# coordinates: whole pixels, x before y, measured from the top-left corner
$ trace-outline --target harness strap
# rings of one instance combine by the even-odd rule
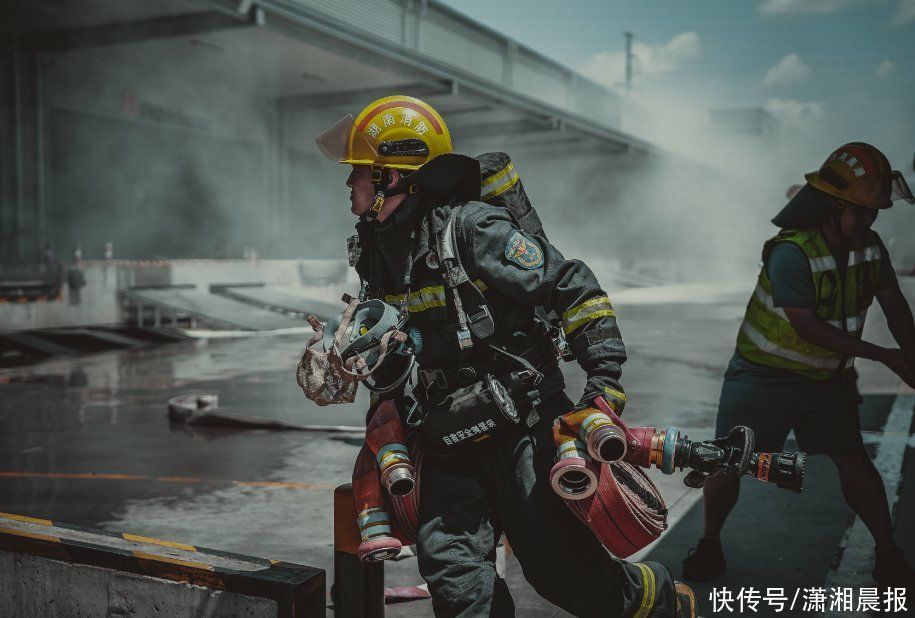
[[[391,178],[391,168],[379,166],[372,166],[372,183],[375,190],[375,200],[369,210],[364,214],[362,218],[367,221],[372,221],[376,219],[382,208],[386,198],[403,194],[408,194],[412,195],[419,192],[419,186],[415,184],[400,184],[392,188],[388,188]]]
[[[465,349],[472,347],[471,333],[477,338],[483,340],[493,335],[495,331],[495,324],[484,295],[471,280],[461,261],[456,239],[456,219],[462,203],[454,201],[450,204],[451,211],[443,229],[436,236],[436,245],[439,263],[445,284],[451,292],[458,320],[459,329],[457,334],[459,347]],[[469,311],[465,310],[462,298],[472,302]]]

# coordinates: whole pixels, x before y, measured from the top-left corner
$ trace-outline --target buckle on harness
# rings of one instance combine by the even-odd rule
[[[458,344],[460,349],[465,349],[469,348],[473,346],[470,330],[466,327],[458,330],[457,333],[457,338]]]
[[[408,427],[415,428],[421,426],[423,419],[423,411],[418,400],[417,400],[411,396],[404,396],[403,401],[404,406],[407,411],[405,417],[405,423]]]
[[[531,369],[525,369],[517,372],[518,380],[527,385],[534,386],[539,385],[545,375],[538,371]]]
[[[440,369],[432,369],[428,370],[425,369],[418,371],[418,378],[423,389],[427,391],[434,386],[444,389],[448,388],[448,382],[444,371]]]
[[[480,339],[484,339],[492,335],[495,330],[494,321],[487,305],[482,305],[477,313],[468,315],[467,318],[470,328],[476,335]]]

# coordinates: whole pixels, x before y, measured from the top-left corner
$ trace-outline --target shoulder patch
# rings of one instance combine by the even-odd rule
[[[504,251],[505,257],[510,261],[515,263],[521,267],[530,270],[538,268],[543,265],[543,252],[537,242],[519,231],[514,231],[509,238]]]

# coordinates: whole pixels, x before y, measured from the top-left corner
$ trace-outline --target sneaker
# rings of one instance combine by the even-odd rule
[[[690,549],[688,555],[682,562],[682,570],[684,579],[700,582],[708,581],[725,570],[726,563],[720,542],[716,540],[707,538],[701,538],[697,547]]]
[[[674,582],[677,599],[675,618],[697,618],[697,606],[695,594],[691,587],[681,582],[676,581]]]
[[[889,587],[908,587],[915,588],[915,572],[906,560],[901,549],[893,548],[875,552],[875,565],[871,575],[879,585]]]

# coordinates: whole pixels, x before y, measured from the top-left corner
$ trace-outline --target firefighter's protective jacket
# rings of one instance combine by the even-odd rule
[[[535,320],[535,307],[542,307],[561,317],[561,325],[574,356],[588,375],[581,406],[601,394],[620,411],[627,400],[619,381],[626,354],[610,300],[587,265],[577,259],[566,259],[546,238],[523,232],[506,209],[480,202],[468,202],[459,207],[456,223],[457,245],[464,268],[484,296],[495,321],[494,342],[510,347],[521,334],[546,340],[547,336]],[[444,201],[425,194],[407,198],[383,224],[360,222],[357,227],[362,252],[355,266],[370,295],[395,305],[405,305],[411,316],[409,324],[420,331],[423,344],[417,359],[422,369],[449,368],[478,361],[491,354],[481,341],[468,350],[461,350],[456,340],[457,318],[436,260],[428,229],[429,213]],[[543,341],[543,349],[551,347],[550,341]]]

